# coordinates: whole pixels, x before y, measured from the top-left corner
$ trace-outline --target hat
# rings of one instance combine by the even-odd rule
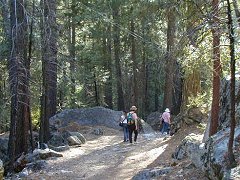
[[[137,109],[137,107],[135,106],[133,106],[129,109],[132,111],[136,111]]]
[[[166,107],[165,112],[170,112],[169,108],[167,108]]]

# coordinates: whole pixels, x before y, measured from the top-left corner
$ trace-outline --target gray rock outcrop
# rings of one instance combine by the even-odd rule
[[[191,159],[194,163],[196,167],[201,167],[203,163],[201,161],[201,156],[199,155],[201,150],[199,147],[201,143],[201,138],[198,137],[200,136],[193,133],[191,133],[183,139],[181,144],[176,148],[175,153],[171,156],[174,158],[178,160],[185,159],[183,158],[190,157]],[[200,153],[203,154],[203,153],[204,152]]]
[[[221,81],[220,94],[220,102],[219,119],[218,123],[219,123],[218,127],[218,131],[219,131],[230,126],[230,113],[231,108],[230,101],[230,80],[224,79]],[[239,123],[240,125],[240,84],[239,77],[238,80],[236,81],[235,90],[236,100],[236,104],[235,108],[236,110],[235,117],[237,126]],[[210,125],[211,115],[209,115],[207,127],[204,134],[203,141],[204,142],[206,142],[209,137],[209,129]]]
[[[238,166],[230,170],[228,170],[224,172],[224,176],[223,179],[226,180],[239,180],[240,178],[240,166]]]
[[[82,143],[78,138],[77,136],[70,136],[66,139],[68,140],[68,145],[71,146],[77,145],[81,145]]]
[[[65,130],[62,132],[56,132],[52,133],[51,139],[49,140],[48,145],[51,149],[52,149],[59,152],[64,150],[69,149],[69,146],[80,145],[86,143],[86,139],[81,133],[77,132],[73,132]]]
[[[145,180],[156,179],[171,172],[173,168],[171,167],[167,167],[163,168],[158,168],[150,169],[146,169],[140,172],[131,179],[133,180]]]
[[[162,114],[163,113],[158,112],[154,112],[150,114],[149,114],[146,119],[146,122],[155,130],[159,130],[160,124],[160,118]]]
[[[7,155],[8,145],[8,138],[0,138],[0,158],[4,163],[8,161],[9,160]]]
[[[101,125],[111,128],[118,129],[120,129],[119,124],[118,126],[119,119],[122,114],[122,112],[120,111],[116,111],[102,107],[94,107],[92,108],[71,109],[67,109],[56,115],[50,118],[50,125],[53,129],[57,129],[68,125],[69,123],[74,122],[78,123],[80,125],[88,125],[92,126]]]
[[[173,155],[173,157],[177,159],[181,159],[189,157],[194,165],[202,170],[210,179],[214,180],[223,179],[230,176],[235,177],[239,176],[239,173],[227,170],[228,160],[228,146],[230,129],[227,128],[220,131],[207,140],[206,143],[201,143],[194,138],[195,135],[188,136],[183,140],[182,144],[178,147]],[[235,158],[238,163],[240,159],[240,154],[239,150],[240,146],[240,125],[235,129],[234,144],[233,149]],[[240,167],[234,168],[236,169]]]
[[[225,172],[227,172],[228,158],[227,156],[228,152],[228,146],[230,129],[228,128],[222,130],[215,134],[215,135],[211,136],[205,144],[205,152],[201,157],[203,164],[203,169],[208,175],[211,179],[222,179],[224,175]],[[238,126],[235,130],[234,143],[233,147],[234,155],[237,161],[239,161],[240,157],[239,146],[240,148],[240,126]]]

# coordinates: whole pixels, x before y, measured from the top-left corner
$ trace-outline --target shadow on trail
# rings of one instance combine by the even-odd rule
[[[57,171],[56,177],[57,176],[61,177],[62,172],[68,172],[64,174],[69,179],[130,179],[138,172],[144,169],[154,162],[159,155],[164,152],[167,147],[167,143],[163,144],[159,143],[159,134],[154,131],[147,124],[143,124],[143,132],[139,133],[138,144],[131,144],[127,142],[122,142],[123,138],[122,132],[117,132],[117,134],[104,134],[101,136],[86,142],[88,143],[82,147],[78,148],[80,153],[78,155],[65,159],[64,158],[62,162],[56,163],[54,169],[48,169],[47,173],[52,173],[52,171]],[[84,146],[86,146],[84,151]]]

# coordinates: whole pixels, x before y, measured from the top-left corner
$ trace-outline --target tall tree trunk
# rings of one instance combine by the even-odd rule
[[[119,2],[115,1],[114,2],[112,6],[112,10],[114,23],[113,32],[114,32],[113,36],[114,44],[115,64],[116,73],[117,87],[117,106],[118,110],[122,110],[125,109],[124,100],[124,98],[122,86],[122,76],[120,62],[120,31],[119,27],[120,21],[119,16],[120,18],[119,9]]]
[[[71,87],[71,106],[73,109],[76,105],[75,100],[76,85],[75,84],[76,80],[75,79],[76,67],[75,63],[76,65],[76,27],[74,17],[75,17],[77,13],[76,8],[76,4],[75,0],[72,0],[71,10],[72,12],[70,26],[70,36],[71,40],[70,45],[70,69]]]
[[[230,92],[231,100],[231,118],[230,131],[228,147],[228,151],[229,165],[230,167],[228,168],[233,168],[236,164],[233,151],[233,147],[235,128],[236,124],[235,119],[235,54],[234,43],[235,45],[234,34],[233,25],[231,12],[231,8],[229,0],[227,0],[228,8],[228,27],[229,31],[230,47],[231,66],[231,79]]]
[[[173,104],[172,113],[175,114],[179,114],[180,112],[180,110],[182,102],[182,98],[183,84],[183,79],[181,75],[181,71],[180,67],[181,68],[179,64],[177,63],[175,63],[174,68],[174,70],[175,68],[174,73],[175,71],[173,81],[174,82],[173,97]]]
[[[143,47],[142,60],[142,65],[141,70],[142,76],[141,76],[143,80],[141,87],[142,92],[141,94],[142,100],[141,104],[142,104],[141,108],[142,106],[142,114],[146,115],[147,111],[146,113],[146,108],[148,105],[149,100],[148,102],[147,99],[147,93],[148,89],[147,84],[146,63],[146,52],[144,48],[144,44]]]
[[[220,99],[220,79],[221,71],[220,52],[220,39],[219,20],[219,2],[218,0],[214,0],[212,1],[213,17],[212,29],[213,43],[213,88],[212,102],[211,113],[211,119],[209,137],[217,132],[218,124],[219,113],[220,107],[219,103]]]
[[[173,103],[173,90],[174,84],[173,80],[174,74],[174,66],[176,65],[176,61],[174,53],[174,48],[176,29],[176,11],[174,6],[173,8],[169,8],[167,14],[168,19],[167,36],[167,54],[166,59],[165,78],[165,86],[164,93],[163,108],[167,108],[165,107],[172,109]]]
[[[113,82],[113,76],[112,59],[112,51],[111,34],[111,25],[108,25],[107,28],[106,32],[107,36],[105,40],[104,41],[105,46],[104,46],[106,50],[105,56],[107,60],[107,64],[106,66],[109,74],[108,79],[106,83],[105,90],[105,101],[107,105],[108,108],[113,109],[113,88],[112,90],[113,85],[112,80]]]
[[[57,83],[57,36],[56,13],[56,0],[42,0],[42,3],[44,11],[44,16],[42,20],[43,29],[42,36],[42,56],[43,86],[43,90],[41,106],[41,112],[40,135],[40,143],[47,143],[49,139],[50,135],[49,126],[49,118],[53,116],[56,112],[56,105]]]
[[[33,41],[33,29],[34,21],[32,17],[31,21],[30,29],[29,40],[29,44],[28,48],[29,46],[28,53],[28,70],[29,68],[28,75],[28,79],[30,79],[30,65],[32,57],[32,53]],[[29,120],[30,134],[30,142],[32,150],[32,153],[34,149],[33,140],[32,124],[32,122],[31,113],[30,114]],[[35,14],[35,0],[33,0],[32,5],[32,16],[33,18]],[[31,109],[30,111],[30,106],[27,108],[29,108],[28,111],[31,112]],[[30,105],[30,102],[29,103]]]
[[[30,112],[29,103],[29,77],[30,63],[27,57],[27,47],[28,43],[27,39],[27,19],[25,15],[25,4],[23,0],[17,1],[11,1],[10,5],[10,9],[11,33],[12,31],[11,40],[11,50],[10,58],[8,63],[9,77],[11,96],[11,117],[10,132],[8,148],[8,153],[10,160],[10,170],[13,170],[13,165],[15,158],[19,156],[23,153],[28,153],[29,133]]]
[[[147,50],[146,41],[142,41],[142,62],[141,71],[140,71],[142,75],[141,76],[143,80],[141,84],[142,84],[140,88],[142,90],[142,94],[140,95],[138,95],[142,97],[142,114],[145,115],[149,113],[150,112],[149,109],[150,103],[148,96],[148,85],[149,81],[148,76],[147,57]],[[148,38],[149,30],[147,19],[148,18],[144,17],[141,23],[142,25],[142,30],[143,38],[146,39]]]
[[[99,94],[99,88],[98,87],[96,74],[95,71],[93,77],[94,75],[94,85],[95,99],[95,104],[96,106],[100,106],[100,102],[98,101],[100,101]]]
[[[133,16],[130,23],[131,35],[132,33],[131,38],[131,56],[133,64],[133,89],[132,104],[136,105],[138,108],[138,90],[137,73],[137,68],[138,68],[137,66],[136,51],[135,36],[134,38],[135,28],[134,19]],[[131,7],[131,12],[133,12],[133,7]]]

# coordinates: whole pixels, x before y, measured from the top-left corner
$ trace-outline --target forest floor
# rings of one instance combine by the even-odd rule
[[[174,169],[169,173],[157,178],[157,179],[176,180],[174,179],[183,180],[203,180],[207,179],[203,174],[203,173],[191,165],[191,162],[187,159],[179,161],[172,159],[172,154],[185,136],[191,133],[199,134],[199,138],[202,138],[201,130],[193,126],[191,127],[182,128],[179,132],[172,136],[164,137],[157,132],[153,135],[139,134],[137,143],[131,144],[127,142],[123,142],[123,135],[122,131],[117,130],[104,127],[97,127],[103,130],[103,135],[98,136],[91,133],[96,127],[83,127],[81,133],[86,137],[87,142],[80,147],[76,148],[72,148],[63,152],[62,151],[63,157],[54,158],[47,160],[47,165],[43,170],[29,173],[26,179],[37,180],[41,179],[46,180],[54,179],[55,180],[79,180],[83,179],[94,180],[125,180],[130,179],[139,172],[145,169],[169,167]]]

